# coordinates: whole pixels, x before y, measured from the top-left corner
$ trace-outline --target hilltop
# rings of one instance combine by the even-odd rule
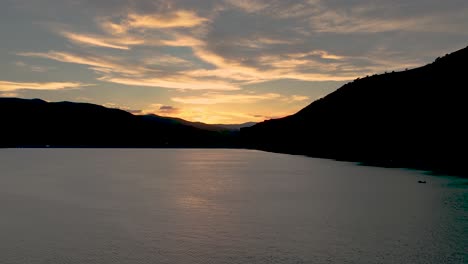
[[[468,133],[465,123],[467,119],[468,105],[465,94],[468,84],[466,77],[468,73],[468,47],[437,59],[432,63],[416,69],[371,76],[350,82],[334,92],[312,103],[297,113],[284,118],[266,121],[249,128],[242,128],[241,133],[242,140],[248,147],[270,151],[368,163],[385,166],[412,167],[459,174],[467,172],[464,159],[467,149],[467,137]]]

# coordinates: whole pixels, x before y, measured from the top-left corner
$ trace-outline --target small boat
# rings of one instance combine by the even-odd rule
[[[425,181],[419,180],[418,183],[422,183],[425,184],[427,182]]]

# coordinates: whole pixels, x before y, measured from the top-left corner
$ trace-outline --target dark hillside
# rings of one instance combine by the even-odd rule
[[[176,122],[168,122],[163,118],[150,118],[143,116],[136,116],[122,110],[105,108],[101,106],[91,104],[66,102],[50,103],[37,99],[31,100],[12,98],[0,98],[0,120],[1,128],[0,147],[18,147],[22,146],[41,147],[47,145],[57,147],[231,147],[237,145],[237,135],[215,131],[204,130]]]
[[[466,124],[468,109],[466,93],[468,86],[468,47],[438,59],[433,63],[416,69],[373,76],[359,79],[345,85],[333,93],[311,104],[292,116],[263,122],[252,127],[241,129],[241,136],[249,147],[270,151],[299,154],[345,160],[365,162],[382,165],[424,168],[457,173],[466,173],[464,158],[468,145]]]

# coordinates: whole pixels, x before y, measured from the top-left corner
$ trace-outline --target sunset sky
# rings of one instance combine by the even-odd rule
[[[468,0],[311,0],[307,1],[275,0],[70,0],[0,0],[0,96],[43,99],[49,101],[73,101],[94,103],[130,111],[136,114],[153,113],[209,123],[239,123],[280,117],[294,113],[315,100],[335,90],[348,81],[361,76],[423,65],[446,53],[468,46]]]

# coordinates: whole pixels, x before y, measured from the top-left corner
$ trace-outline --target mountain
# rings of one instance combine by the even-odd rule
[[[122,110],[106,108],[98,105],[83,103],[62,102],[50,103],[37,99],[30,100],[14,98],[0,98],[0,123],[2,129],[0,133],[0,147],[40,146],[71,147],[233,147],[238,146],[238,133],[228,133],[216,130],[205,130],[190,125],[188,121],[154,116],[136,116]]]
[[[199,122],[191,122],[183,119],[172,117],[168,117],[155,115],[153,114],[149,114],[145,115],[140,116],[146,120],[148,120],[159,123],[164,124],[179,125],[183,125],[193,127],[204,130],[211,131],[223,132],[227,131],[226,129],[213,125],[211,125]]]
[[[377,165],[426,169],[447,173],[468,174],[465,158],[468,147],[468,132],[465,124],[468,116],[468,103],[465,93],[468,88],[468,47],[445,56],[428,65],[415,69],[372,76],[355,80],[323,98],[312,103],[297,113],[284,118],[266,121],[249,128],[241,128],[241,137],[246,147],[270,151],[368,163]]]
[[[236,131],[246,127],[250,127],[258,123],[254,122],[245,122],[247,123],[237,124],[218,124],[212,125],[218,127],[219,127],[230,130],[236,130]]]
[[[211,131],[226,132],[226,133],[231,132],[236,132],[240,130],[240,128],[252,126],[257,123],[252,122],[248,122],[240,124],[208,124],[200,122],[191,122],[180,118],[168,117],[158,116],[153,114],[143,115],[143,118],[157,122],[163,123],[176,124],[180,124],[194,127],[205,130]]]

